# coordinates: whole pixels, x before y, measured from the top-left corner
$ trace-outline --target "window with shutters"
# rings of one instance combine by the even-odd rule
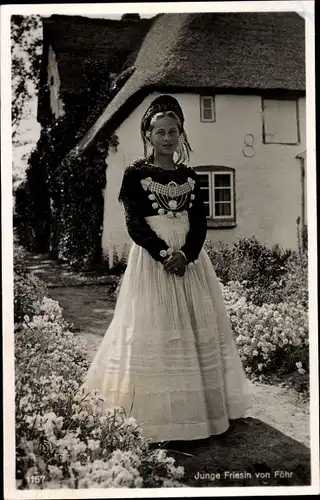
[[[215,101],[213,96],[200,96],[200,118],[202,122],[214,122],[215,120]]]
[[[299,125],[298,106],[298,99],[275,99],[263,98],[262,101],[263,123],[263,129],[262,133],[263,137],[263,143],[268,144],[274,144],[297,145],[300,141]]]

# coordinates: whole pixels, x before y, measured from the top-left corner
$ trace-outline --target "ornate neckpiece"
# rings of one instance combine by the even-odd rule
[[[158,209],[158,214],[163,215],[167,210],[167,216],[172,217],[175,215],[180,216],[179,210],[183,209],[187,203],[189,196],[192,201],[194,198],[194,195],[190,193],[194,190],[195,181],[190,177],[188,177],[187,181],[182,184],[178,184],[172,180],[168,184],[163,184],[153,181],[151,177],[146,178],[141,180],[142,187],[145,191],[149,190],[151,193],[148,197],[152,202],[153,200],[152,206],[154,209]],[[192,205],[192,202],[189,202],[189,209]]]

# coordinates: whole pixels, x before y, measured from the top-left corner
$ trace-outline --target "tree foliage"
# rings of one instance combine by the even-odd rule
[[[99,116],[112,97],[110,76],[108,70],[93,60],[85,59],[83,63],[83,85],[80,95],[70,90],[60,93],[65,113],[57,119],[53,116],[47,126],[43,127],[37,146],[30,156],[26,176],[26,182],[16,191],[16,213],[15,224],[19,231],[20,243],[31,251],[44,252],[51,251],[55,257],[64,259],[74,268],[85,268],[96,266],[101,260],[101,241],[104,203],[103,192],[106,182],[106,159],[110,145],[116,147],[117,142],[115,136],[102,138],[81,155],[69,155],[70,150],[76,146],[79,141]]]
[[[12,132],[13,140],[15,140],[17,135],[20,122],[28,113],[28,104],[34,93],[37,93],[39,86],[39,72],[41,57],[42,40],[41,37],[41,26],[42,24],[40,16],[31,16],[13,15],[11,18],[11,64],[12,86]]]

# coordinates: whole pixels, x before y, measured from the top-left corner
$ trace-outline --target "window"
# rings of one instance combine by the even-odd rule
[[[212,96],[200,96],[200,117],[202,122],[214,122],[215,120],[215,104],[214,97]]]
[[[206,167],[196,167],[195,170],[199,178],[202,193],[202,197],[206,207],[207,219],[216,223],[213,225],[227,225],[224,223],[229,222],[231,226],[235,226],[235,176],[234,169],[227,167],[219,167],[210,166]]]
[[[272,99],[262,99],[263,123],[263,142],[266,144],[278,144],[295,145],[300,142],[299,131],[298,103],[297,99],[284,99],[280,100]]]

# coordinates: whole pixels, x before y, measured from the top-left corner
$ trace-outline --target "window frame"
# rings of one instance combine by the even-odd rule
[[[216,121],[215,99],[215,95],[201,95],[199,96],[200,110],[200,121],[204,123],[212,123]],[[204,112],[203,114],[204,109],[203,102],[204,99],[210,99],[211,101],[212,118],[208,119],[204,118]]]
[[[236,227],[236,200],[235,177],[235,169],[230,167],[222,166],[210,166],[195,166],[194,169],[196,173],[203,174],[207,174],[209,181],[209,215],[207,218],[208,228],[213,227]],[[215,190],[214,177],[218,174],[230,174],[231,206],[231,215],[225,216],[218,216],[214,215],[215,194]]]
[[[209,206],[209,216],[207,216],[207,219],[212,218],[212,203],[211,199],[212,185],[212,178],[210,174],[210,172],[202,172],[202,171],[198,173],[201,173],[203,176],[204,174],[208,176],[208,195],[209,199],[208,203],[206,202],[203,203],[207,206],[208,204]],[[202,189],[200,185],[200,190],[207,190],[203,188]]]
[[[261,99],[262,121],[262,143],[265,145],[273,145],[296,146],[300,144],[301,140],[300,126],[299,109],[299,97],[275,96],[262,96]],[[266,128],[265,113],[265,101],[290,101],[295,103],[296,109],[296,116],[297,138],[297,142],[279,142],[272,140],[267,140]]]
[[[218,219],[229,220],[233,220],[234,218],[234,202],[233,204],[234,196],[233,173],[230,171],[212,171],[211,174],[212,194],[212,215],[211,218],[215,220]],[[220,188],[215,186],[215,179],[214,181],[215,176],[220,174],[229,175],[230,179],[230,189],[228,186],[228,190],[229,188],[231,193],[230,196],[230,200],[231,201],[225,202],[230,204],[231,206],[231,214],[227,216],[226,215],[222,216],[219,216],[213,215],[214,211],[215,212],[214,208],[216,203],[220,203],[215,201],[216,188],[217,189],[226,189],[224,188]]]

